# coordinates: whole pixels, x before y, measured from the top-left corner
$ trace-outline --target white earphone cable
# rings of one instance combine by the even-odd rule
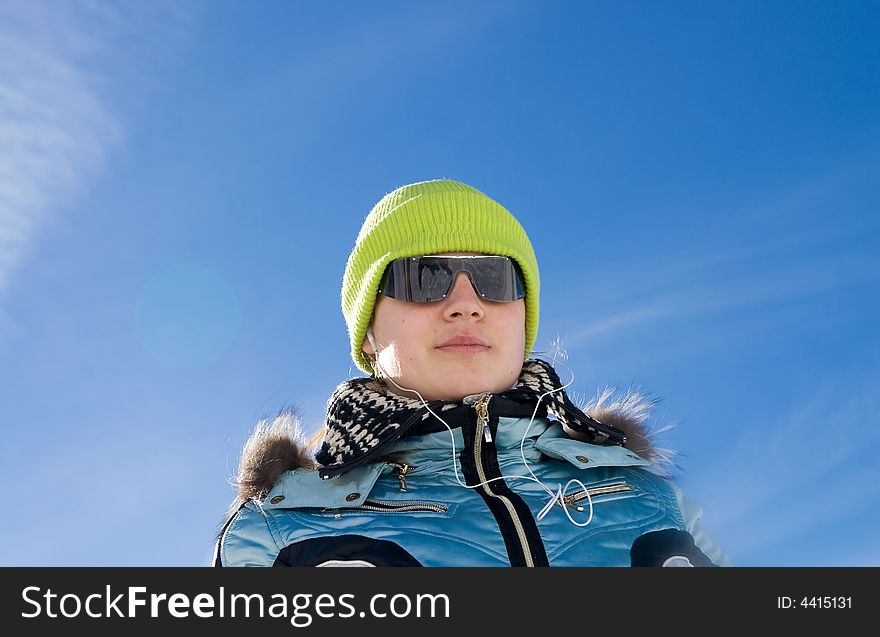
[[[529,431],[535,419],[540,404],[544,397],[558,391],[562,391],[574,382],[574,372],[565,363],[561,363],[571,374],[571,378],[565,385],[547,392],[539,396],[531,418],[524,432],[520,446],[520,453],[523,463],[530,475],[503,475],[469,486],[460,479],[458,466],[454,433],[451,427],[429,406],[427,402],[417,390],[402,387],[388,375],[384,376],[400,390],[414,393],[419,399],[427,410],[447,428],[451,436],[453,474],[458,484],[464,488],[473,489],[497,480],[508,479],[521,479],[532,480],[545,490],[550,497],[547,503],[536,516],[536,520],[542,520],[557,502],[561,505],[569,521],[576,526],[583,527],[589,525],[593,517],[593,505],[591,496],[584,483],[575,478],[568,481],[564,487],[559,483],[555,491],[544,484],[534,473],[525,457],[524,445]],[[572,483],[579,485],[587,497],[590,513],[586,522],[576,522],[568,510],[565,493]],[[374,350],[375,366],[381,371],[381,367],[378,360],[379,350],[371,329],[367,329],[367,337]],[[545,352],[531,352],[532,355],[545,354]],[[556,352],[552,360],[556,364]]]

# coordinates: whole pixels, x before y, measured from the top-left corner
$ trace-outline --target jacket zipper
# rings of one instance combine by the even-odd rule
[[[334,512],[334,517],[341,517],[341,512],[373,511],[382,512],[425,512],[444,513],[448,511],[448,506],[440,503],[424,501],[415,501],[397,502],[385,500],[367,499],[360,507],[342,507],[324,508],[320,510],[323,512]]]
[[[629,492],[634,490],[632,486],[623,483],[612,484],[594,487],[572,494],[564,496],[564,500],[567,505],[575,505],[580,501],[589,497],[593,497],[623,492]],[[582,511],[584,507],[576,506],[577,511]]]
[[[487,477],[481,459],[481,450],[483,438],[488,442],[492,441],[491,432],[489,426],[488,404],[492,397],[492,393],[484,393],[477,398],[476,402],[466,401],[474,406],[477,416],[477,426],[475,431],[474,448],[474,460],[481,488],[490,496],[500,499],[506,508],[513,522],[528,567],[534,567],[534,561],[528,543],[524,528],[515,508],[509,498],[491,491],[490,483],[486,483]]]

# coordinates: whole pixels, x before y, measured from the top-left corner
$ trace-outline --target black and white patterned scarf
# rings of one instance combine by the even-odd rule
[[[391,393],[384,382],[373,378],[353,378],[339,385],[328,402],[325,437],[315,459],[322,465],[320,472],[322,478],[331,478],[342,474],[380,455],[389,444],[405,435],[420,423],[425,423],[434,417],[420,400]],[[585,435],[595,444],[625,444],[626,438],[621,430],[602,423],[587,415],[572,402],[563,389],[542,397],[539,415],[551,414],[563,424]],[[548,362],[538,359],[525,360],[518,382],[513,388],[497,395],[534,407],[542,395],[563,386],[557,373]],[[462,407],[463,402],[435,400],[426,402],[435,413],[440,414]]]

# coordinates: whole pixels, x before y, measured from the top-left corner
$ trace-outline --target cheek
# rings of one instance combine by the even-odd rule
[[[393,328],[390,332],[391,339],[395,344],[398,357],[402,359],[412,360],[414,356],[426,340],[427,330],[427,326],[421,325],[417,317],[407,316],[396,317],[393,323]]]
[[[525,338],[525,308],[523,302],[518,302],[517,306],[511,308],[511,312],[507,318],[507,328],[509,333],[518,337],[524,342]]]

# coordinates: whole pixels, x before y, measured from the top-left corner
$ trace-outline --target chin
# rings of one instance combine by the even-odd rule
[[[436,377],[448,380],[433,387],[431,393],[433,400],[461,401],[462,397],[486,392],[499,393],[508,389],[513,385],[513,381],[506,381],[506,375],[500,374],[497,369],[497,364],[489,365],[462,365],[458,364],[450,367],[445,366],[435,368]],[[486,372],[492,370],[492,375]]]
[[[479,382],[465,384],[459,383],[451,387],[448,386],[443,389],[444,400],[461,401],[465,396],[487,392],[497,393],[500,390]]]

